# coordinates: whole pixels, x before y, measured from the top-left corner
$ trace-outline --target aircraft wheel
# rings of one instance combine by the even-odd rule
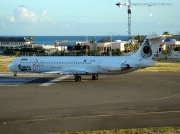
[[[78,78],[79,77],[75,76],[75,82],[78,82]]]
[[[79,76],[79,82],[83,79],[81,78],[83,77]]]
[[[99,79],[97,74],[96,76],[96,80],[98,80]]]
[[[80,77],[82,76],[76,75],[75,77],[75,81],[78,82],[80,82],[82,78]]]
[[[92,75],[92,80],[96,80],[96,75]]]
[[[14,73],[14,77],[17,77],[17,73]]]

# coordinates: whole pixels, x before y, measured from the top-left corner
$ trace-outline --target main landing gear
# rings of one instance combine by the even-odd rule
[[[82,80],[81,76],[77,75],[75,75],[75,82],[80,82]]]
[[[75,82],[80,82],[82,79],[82,77],[78,75],[74,75],[75,79]],[[92,80],[98,80],[98,75],[92,75]]]
[[[98,80],[98,75],[92,75],[92,80]]]

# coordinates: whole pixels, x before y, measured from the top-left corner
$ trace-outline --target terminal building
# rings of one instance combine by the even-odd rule
[[[0,37],[0,50],[3,50],[9,48],[18,48],[27,47],[31,47],[31,42],[27,39],[23,37]]]
[[[97,50],[101,52],[110,52],[114,49],[119,49],[122,53],[125,49],[124,45],[128,43],[135,43],[138,41],[136,40],[131,40],[127,41],[117,40],[113,41],[109,38],[106,37],[92,44],[90,44],[90,50]]]

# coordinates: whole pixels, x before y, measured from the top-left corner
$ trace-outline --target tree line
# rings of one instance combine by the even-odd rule
[[[111,52],[111,54],[109,51],[105,52],[101,52],[97,50],[89,50],[89,46],[88,49],[88,55],[92,56],[105,55],[110,55],[110,54],[114,56],[119,56],[123,54],[124,53],[132,52],[136,52],[144,41],[144,40],[146,36],[139,35],[131,37],[131,40],[137,40],[136,44],[131,41],[130,43],[126,43],[124,46],[125,50],[122,52],[118,49],[113,49]],[[6,49],[4,52],[5,55],[14,55],[18,56],[23,55],[28,55],[30,56],[35,55],[42,56],[47,55],[46,52],[46,50],[42,48],[23,48],[19,49],[15,48],[16,49],[8,48],[10,49]],[[85,55],[87,54],[86,45],[83,45],[79,43],[77,43],[71,50],[70,52],[58,51],[58,50],[56,51],[52,54],[50,55],[69,56],[80,56]],[[171,49],[170,51],[168,47],[166,50],[162,50],[162,54],[167,55],[171,53]],[[176,51],[180,51],[180,46],[176,46],[175,44],[171,47]],[[96,43],[96,37],[92,37],[92,39],[89,43],[93,44]],[[25,39],[27,39],[31,41],[35,40],[30,36]],[[172,35],[168,32],[166,31],[162,34],[165,35]]]

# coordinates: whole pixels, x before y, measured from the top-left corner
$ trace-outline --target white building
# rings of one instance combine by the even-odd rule
[[[31,43],[28,39],[21,37],[0,37],[0,49],[2,50],[8,48],[12,48],[27,47],[31,47]]]
[[[180,46],[180,41],[176,41],[175,44],[175,45]]]
[[[113,42],[99,42],[101,43],[95,42],[97,43],[91,44],[89,46],[91,51],[92,50],[97,50],[103,52],[109,52],[114,49],[119,49],[121,52],[125,50],[125,49],[124,45],[128,43],[132,43],[131,42],[132,41],[126,41],[116,40]],[[134,40],[132,42],[133,43],[137,42],[138,41]]]

